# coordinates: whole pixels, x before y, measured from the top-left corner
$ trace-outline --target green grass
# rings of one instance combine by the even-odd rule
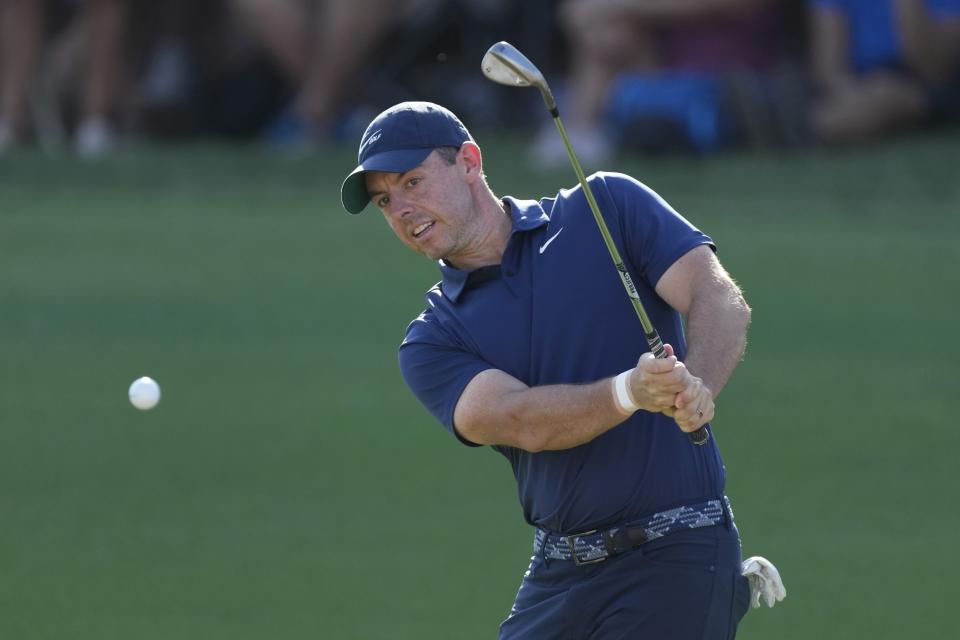
[[[338,184],[353,162],[350,148],[298,162],[248,149],[200,146],[177,149],[138,149],[95,166],[29,154],[0,159],[0,604],[0,638],[490,638],[508,609],[528,557],[531,533],[521,519],[508,464],[490,450],[467,450],[444,433],[406,391],[397,371],[395,349],[407,322],[422,309],[422,293],[438,278],[433,264],[407,253],[375,212],[352,218],[338,209]],[[948,637],[954,629],[946,608],[960,593],[953,580],[960,567],[952,542],[960,521],[954,457],[960,441],[954,422],[960,347],[955,337],[959,287],[960,193],[955,175],[960,132],[954,130],[834,154],[812,151],[781,156],[745,154],[713,159],[625,159],[615,166],[644,180],[717,240],[724,263],[742,285],[755,312],[747,358],[718,402],[717,429],[746,553],[767,555],[780,566],[791,596],[774,610],[750,613],[739,638]],[[496,191],[531,197],[571,183],[569,172],[539,175],[521,164],[523,140],[507,138],[485,144],[489,178]],[[126,385],[141,374],[156,377],[165,395],[157,410],[139,414],[125,400]]]

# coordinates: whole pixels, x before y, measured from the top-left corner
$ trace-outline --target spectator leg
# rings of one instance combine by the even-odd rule
[[[0,66],[0,126],[8,127],[10,136],[18,136],[26,125],[28,102],[31,80],[36,71],[42,38],[43,21],[42,0],[3,0],[0,4]]]

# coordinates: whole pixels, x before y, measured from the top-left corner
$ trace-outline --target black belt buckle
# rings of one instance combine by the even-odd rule
[[[597,529],[574,535],[564,537],[564,539],[570,549],[572,558],[576,566],[585,566],[600,563],[607,559],[606,555],[588,560],[581,560],[578,556],[576,550],[575,543],[578,538],[590,535],[597,533]]]

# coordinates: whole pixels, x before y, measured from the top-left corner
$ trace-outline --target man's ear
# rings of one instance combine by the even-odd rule
[[[464,166],[467,177],[479,177],[482,173],[482,155],[479,147],[473,141],[466,141],[461,146],[458,153],[458,157]]]

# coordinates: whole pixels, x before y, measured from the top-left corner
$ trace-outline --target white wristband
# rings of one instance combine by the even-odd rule
[[[630,369],[616,376],[613,385],[615,402],[622,412],[629,415],[634,413],[641,408],[636,402],[633,397],[628,386],[628,380],[634,369]]]

